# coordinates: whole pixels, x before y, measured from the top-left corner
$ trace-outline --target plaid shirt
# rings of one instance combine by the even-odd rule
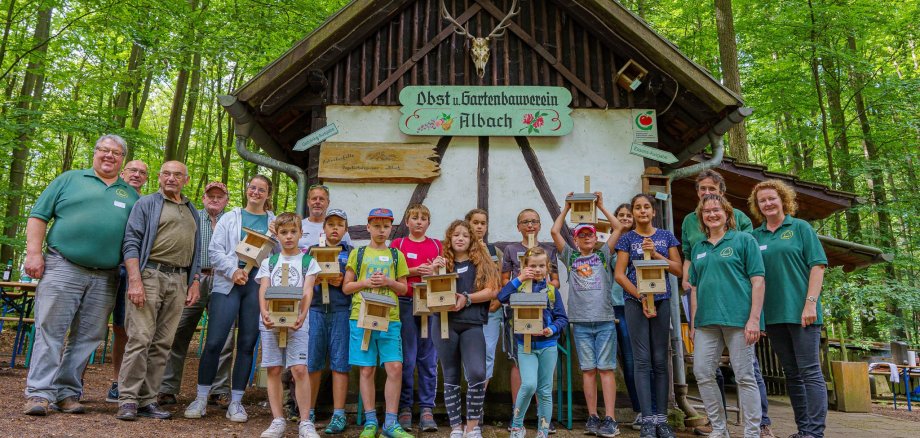
[[[211,225],[210,217],[206,209],[199,210],[200,225],[201,247],[203,249],[200,254],[200,265],[202,269],[210,269],[211,265],[207,249],[209,245],[213,232]],[[224,212],[222,212],[217,215],[217,221],[223,216]]]

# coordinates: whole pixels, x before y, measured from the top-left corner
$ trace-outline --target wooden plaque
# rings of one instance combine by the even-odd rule
[[[439,165],[436,161],[435,145],[426,143],[391,143],[325,142],[321,149],[319,160],[319,178],[328,181],[355,182],[401,182],[415,183],[430,182],[440,175]]]

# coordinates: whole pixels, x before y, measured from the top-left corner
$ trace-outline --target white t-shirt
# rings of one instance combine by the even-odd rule
[[[271,286],[282,286],[282,268],[285,263],[289,264],[288,279],[288,286],[293,287],[303,287],[305,275],[315,275],[321,271],[321,269],[315,259],[311,260],[306,273],[301,273],[304,255],[300,254],[292,256],[288,256],[281,254],[278,259],[270,276],[271,282]],[[262,263],[257,273],[256,277],[257,281],[269,276],[269,262],[271,257],[267,257]]]
[[[298,242],[298,247],[303,251],[307,251],[311,246],[319,244],[320,237],[324,234],[323,227],[323,222],[316,223],[312,222],[307,218],[302,220],[302,235]],[[344,243],[351,244],[351,240],[347,230],[341,241]]]

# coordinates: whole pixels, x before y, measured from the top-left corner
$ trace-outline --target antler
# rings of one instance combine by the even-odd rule
[[[516,8],[517,4],[517,0],[513,0],[513,1],[508,13],[494,29],[490,33],[487,38],[495,38],[502,37],[505,33],[506,29],[511,23],[508,22],[512,17],[518,15],[520,8]],[[442,1],[443,6],[443,0]]]
[[[446,7],[444,0],[440,0],[440,6],[442,17],[452,23],[454,27],[455,32],[460,35],[469,38],[474,38],[463,25],[462,25],[455,19],[451,16]]]

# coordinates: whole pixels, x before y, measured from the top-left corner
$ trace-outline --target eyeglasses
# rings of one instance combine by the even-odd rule
[[[704,216],[706,215],[724,212],[725,211],[721,208],[717,208],[713,209],[705,209],[701,210],[701,212]]]
[[[221,194],[217,195],[210,195],[204,194],[204,198],[209,200],[218,201],[225,199],[226,195]]]
[[[186,174],[182,172],[176,172],[162,171],[161,170],[160,175],[166,177],[166,178],[173,177],[177,179],[180,179],[186,176]]]
[[[137,168],[125,168],[124,171],[128,173],[134,173],[143,176],[147,176],[148,172],[145,170]]]
[[[249,185],[247,189],[248,191],[257,193],[262,194],[266,194],[268,191],[266,189],[259,187],[251,185]]]
[[[125,155],[123,151],[115,149],[112,149],[104,147],[95,147],[95,151],[99,152],[103,155],[111,154],[113,156],[117,158],[123,157]]]
[[[327,196],[329,193],[329,188],[326,186],[322,184],[313,184],[308,187],[308,192],[313,190],[316,189],[320,189],[326,192]]]
[[[540,220],[536,219],[532,219],[530,220],[523,220],[518,222],[518,224],[523,225],[531,226],[540,224]]]

